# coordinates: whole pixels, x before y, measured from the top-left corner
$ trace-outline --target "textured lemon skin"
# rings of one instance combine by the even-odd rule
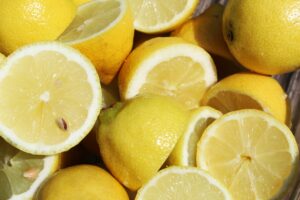
[[[59,35],[64,31],[74,18],[76,10],[76,7],[72,0],[5,0],[1,0],[0,5],[0,53],[9,54],[21,46],[40,41],[52,41],[58,38]]]
[[[42,186],[38,192],[35,198],[37,200],[64,200],[68,199],[79,200],[84,199],[91,200],[95,199],[102,200],[129,200],[128,196],[124,188],[106,171],[96,166],[88,165],[78,165],[76,166],[70,167],[62,170],[58,172],[53,176],[48,179]]]
[[[79,50],[90,59],[95,66],[100,77],[102,83],[109,84],[113,79],[118,72],[123,62],[130,52],[132,48],[133,44],[134,33],[133,20],[133,15],[127,4],[125,6],[126,11],[120,20],[112,27],[108,29],[96,36],[81,42],[74,42],[70,43],[73,47]]]
[[[271,114],[280,121],[284,123],[288,123],[289,117],[288,107],[286,99],[287,97],[285,93],[279,84],[276,80],[270,77],[262,75],[247,73],[239,73],[230,76],[222,80],[218,83],[211,87],[204,96],[202,103],[207,106],[208,101],[218,93],[222,91],[227,91],[236,92],[240,94],[244,94],[251,97],[255,100],[266,109],[265,111]]]
[[[188,117],[188,111],[179,103],[169,97],[153,96],[142,96],[131,100],[124,104],[116,114],[112,117],[110,113],[104,111],[100,117],[100,126],[98,134],[98,141],[101,154],[105,164],[113,175],[123,184],[132,190],[136,190],[156,174],[168,157],[178,140],[185,130]],[[114,108],[107,110],[114,112]]]
[[[300,14],[300,2],[297,0],[280,0],[276,1],[270,0],[229,0],[225,9],[223,17],[223,33],[226,41],[231,52],[239,62],[247,68],[256,72],[273,75],[289,72],[297,69],[300,65]]]

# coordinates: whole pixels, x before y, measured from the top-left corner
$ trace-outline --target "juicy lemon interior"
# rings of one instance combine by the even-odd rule
[[[64,56],[53,51],[42,51],[33,57],[28,55],[24,56],[13,63],[8,75],[3,78],[0,82],[0,96],[6,96],[0,99],[0,110],[1,114],[0,119],[1,123],[19,137],[24,140],[30,143],[53,144],[61,143],[68,138],[70,134],[80,128],[85,122],[93,97],[92,89],[88,81],[87,75],[83,68],[78,64],[69,60]]]
[[[195,62],[189,57],[179,56],[166,61],[160,63],[156,66],[150,71],[144,84],[140,89],[139,94],[155,94],[171,96],[182,102],[189,108],[194,108],[199,106],[199,99],[201,99],[205,91],[206,86],[203,78],[205,73],[203,69],[199,63]]]
[[[153,0],[149,1],[143,0],[130,0],[130,1],[135,17],[139,24],[143,24],[143,26],[154,26],[158,24],[167,23],[174,18],[177,14],[182,12],[185,9],[187,2],[186,0],[177,1],[174,4],[174,0]]]
[[[255,100],[249,96],[247,95],[231,91],[220,91],[215,96],[210,99],[206,105],[210,106],[220,111],[225,114],[226,113],[237,110],[244,109],[253,109],[262,110],[263,112],[263,107]]]
[[[288,141],[280,129],[274,126],[269,125],[267,122],[254,117],[248,117],[243,119],[226,121],[215,130],[215,134],[210,138],[202,155],[204,155],[210,172],[217,178],[227,185],[235,198],[236,199],[244,199],[245,195],[249,199],[270,199],[278,192],[291,172],[292,168],[293,159],[290,153],[290,146]]]
[[[79,9],[75,18],[71,24],[60,37],[58,40],[62,42],[72,42],[72,41],[85,39],[95,34],[99,33],[109,26],[113,21],[117,19],[121,12],[121,5],[120,1],[116,0],[112,0],[108,1],[95,1],[84,5],[84,8],[79,8]],[[102,11],[103,12],[99,12],[99,10]]]

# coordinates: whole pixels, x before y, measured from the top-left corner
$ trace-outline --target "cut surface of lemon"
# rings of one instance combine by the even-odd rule
[[[92,61],[96,68],[101,78],[102,82],[107,84],[111,82],[114,77],[117,73],[123,62],[131,50],[133,43],[134,32],[133,23],[133,15],[126,0],[93,0],[81,5],[78,9],[75,18],[71,24],[59,38],[58,41],[68,44],[78,49]]]
[[[134,13],[134,19],[135,17],[134,25],[135,29],[142,32],[149,33],[155,33],[164,32],[172,30],[180,25],[190,17],[193,13],[199,1],[197,0],[166,0],[162,1],[154,0],[129,0],[131,6]]]
[[[190,166],[196,166],[196,160],[197,144],[207,126],[213,122],[216,119],[222,116],[222,113],[210,107],[205,106],[199,108],[192,111],[189,121],[188,125],[187,130],[181,137],[177,143],[171,154],[168,159],[168,163],[171,165]]]
[[[181,200],[185,199],[192,200],[197,200],[201,199],[210,200],[232,200],[231,196],[227,189],[218,181],[205,172],[198,168],[192,167],[182,167],[172,166],[174,167],[169,167],[162,170],[140,189],[137,194],[135,200],[154,200],[152,199],[161,200]]]
[[[246,110],[235,111],[224,115],[212,123],[205,131],[197,146],[197,165],[201,168],[208,171],[210,174],[222,182],[229,190],[232,194],[234,199],[247,199],[251,200],[262,199],[282,199],[283,195],[295,178],[298,165],[299,156],[297,144],[293,135],[287,126],[265,112],[252,109],[244,109]]]
[[[45,155],[58,153],[69,149],[79,143],[88,133],[92,128],[99,114],[101,105],[101,88],[99,78],[96,71],[91,63],[82,55],[77,51],[67,46],[53,42],[47,43],[40,43],[24,47],[9,56],[4,64],[0,73],[0,94],[2,97],[0,101],[0,112],[2,113],[0,117],[0,135],[8,142],[19,149],[32,154],[40,154]]]
[[[19,200],[32,199],[37,189],[44,180],[55,172],[60,166],[60,155],[47,156],[43,156],[31,155],[23,152],[13,147],[0,138],[0,145],[1,149],[0,154],[0,181],[1,185],[0,190],[0,199]]]
[[[284,91],[276,80],[271,77],[256,74],[246,73],[239,73],[230,76],[220,81],[209,89],[203,98],[202,103],[204,105],[210,106],[224,113],[237,110],[244,109],[253,109],[262,110],[271,114],[278,119],[284,123],[289,124],[290,114],[288,111],[287,96]]]
[[[155,38],[145,42],[138,47],[129,55],[120,72],[119,77],[119,86],[121,98],[125,99],[129,99],[141,94],[154,94],[170,96],[185,104],[187,108],[195,108],[200,106],[200,101],[207,88],[216,82],[217,77],[214,63],[209,54],[204,50],[196,45],[190,44],[179,38],[171,37],[162,37],[160,38]]]

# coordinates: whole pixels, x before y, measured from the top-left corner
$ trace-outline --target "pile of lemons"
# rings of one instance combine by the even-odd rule
[[[269,0],[229,0],[226,5],[213,4],[201,14],[196,16],[198,6],[205,1],[191,0],[1,0],[0,7],[0,199],[64,200],[69,199],[130,200],[167,200],[198,199],[216,200],[247,199],[252,200],[282,199],[295,182],[299,164],[299,154],[297,142],[291,130],[291,112],[286,94],[278,82],[270,76],[295,71],[300,65],[300,3],[294,0],[276,2]]]

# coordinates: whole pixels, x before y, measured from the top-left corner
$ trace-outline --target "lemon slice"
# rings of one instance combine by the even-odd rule
[[[0,145],[1,149],[0,154],[0,181],[1,185],[0,190],[0,199],[20,200],[25,199],[32,199],[37,189],[40,185],[45,179],[56,171],[60,166],[60,155],[48,156],[43,156],[31,155],[14,148],[10,145],[0,138]]]
[[[290,114],[288,111],[288,105],[286,100],[287,96],[277,81],[271,77],[256,74],[246,73],[238,73],[230,76],[222,80],[209,89],[205,95],[204,95],[202,103],[205,105],[210,106],[224,113],[241,109],[255,109],[262,110],[271,114],[278,119],[283,122],[289,125]]]
[[[235,111],[224,115],[215,121],[207,128],[198,144],[197,151],[197,165],[208,172],[223,183],[229,189],[236,200],[243,199],[246,197],[250,200],[263,199],[281,199],[285,191],[290,185],[296,177],[299,156],[297,144],[294,137],[289,128],[270,115],[264,112],[252,109],[245,109],[247,110]]]
[[[198,168],[192,167],[179,167],[173,166],[162,170],[156,174],[153,178],[140,189],[139,190],[135,199],[136,200],[181,200],[185,199],[192,200],[197,200],[201,199],[210,200],[232,200],[231,196],[227,189],[219,182],[208,174]]]
[[[192,111],[191,116],[189,120],[187,131],[183,134],[177,143],[171,154],[168,159],[168,163],[171,165],[190,166],[196,166],[196,158],[197,144],[207,126],[213,122],[216,119],[222,116],[222,113],[212,108],[205,106],[206,107],[201,107]]]
[[[193,13],[199,1],[197,0],[165,0],[161,1],[155,0],[129,0],[131,6],[134,13],[134,19],[135,17],[134,25],[135,29],[142,32],[149,33],[153,33],[166,32],[174,29],[188,19]]]
[[[24,47],[8,57],[0,73],[0,93],[1,97],[0,102],[0,135],[8,142],[19,149],[32,154],[39,154],[46,155],[58,153],[69,149],[79,143],[88,133],[92,128],[100,111],[101,103],[101,92],[99,78],[92,64],[77,51],[64,45],[53,42],[30,45]]]
[[[183,103],[189,108],[194,108],[199,107],[201,99],[207,88],[216,82],[217,77],[214,63],[209,54],[201,48],[195,45],[186,42],[180,38],[170,37],[163,37],[159,38],[155,38],[145,42],[138,47],[129,55],[120,72],[119,77],[119,86],[121,98],[125,99],[129,99],[141,94],[156,94],[175,97],[174,98]]]
[[[132,49],[134,33],[133,22],[133,18],[132,13],[126,0],[93,0],[84,4],[78,8],[75,18],[71,24],[60,37],[58,41],[68,44],[78,49],[92,61],[96,68],[101,78],[101,81],[106,84],[110,83],[119,70],[123,62]]]

